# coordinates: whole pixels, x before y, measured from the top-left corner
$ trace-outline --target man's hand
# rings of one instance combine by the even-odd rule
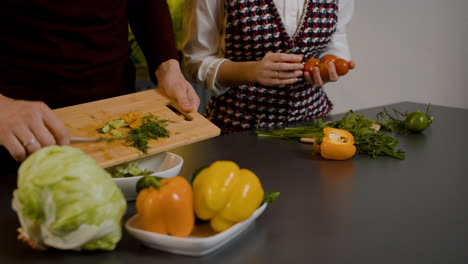
[[[62,145],[66,145],[70,143],[70,136],[69,132],[63,123],[59,120],[48,106],[41,102],[25,101],[8,98],[0,94],[0,145],[5,147],[16,161],[23,161],[27,156],[43,147],[57,144]]]
[[[169,97],[176,99],[182,110],[187,111],[185,112],[197,111],[200,104],[200,100],[197,94],[191,85],[184,77],[180,69],[179,64],[177,60],[171,59],[161,64],[156,71],[155,74],[158,81],[158,88],[162,88]]]

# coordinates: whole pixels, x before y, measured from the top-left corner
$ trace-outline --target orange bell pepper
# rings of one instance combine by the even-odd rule
[[[320,152],[322,157],[326,159],[339,160],[345,160],[351,158],[356,152],[356,148],[354,145],[354,138],[352,134],[348,131],[329,127],[324,127],[324,136],[320,145]]]
[[[144,230],[161,234],[170,235],[178,237],[187,237],[193,231],[195,220],[193,205],[193,192],[190,184],[183,176],[177,176],[166,179],[162,179],[158,182],[154,176],[145,176],[138,181],[145,182],[146,186],[139,191],[136,201],[136,210],[139,215],[142,226]],[[141,182],[136,185],[141,187]]]

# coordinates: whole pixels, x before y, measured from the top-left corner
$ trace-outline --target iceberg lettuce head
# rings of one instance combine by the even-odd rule
[[[126,209],[126,201],[122,193],[112,179],[110,174],[98,165],[94,160],[79,149],[67,146],[50,146],[41,149],[28,157],[21,165],[18,171],[17,188],[13,193],[12,207],[17,213],[21,226],[21,232],[20,236],[40,248],[49,247],[67,250],[113,250],[121,238],[121,221]]]

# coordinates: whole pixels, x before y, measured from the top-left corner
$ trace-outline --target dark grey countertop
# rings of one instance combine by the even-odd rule
[[[16,240],[16,229],[20,224],[11,206],[12,192],[16,185],[16,172],[12,170],[1,172],[3,181],[0,187],[0,206],[5,210],[0,216],[1,233],[0,240],[0,263],[98,263],[111,264],[130,263],[134,264],[155,263],[221,263],[226,264],[249,263],[373,263],[468,263],[468,110],[437,106],[431,106],[435,120],[431,127],[421,134],[401,135],[392,135],[400,141],[399,147],[406,152],[406,160],[400,160],[384,157],[373,158],[359,154],[347,161],[332,161],[324,160],[313,154],[311,145],[269,138],[259,138],[252,132],[241,133],[218,137],[172,150],[184,158],[184,165],[180,175],[189,177],[194,169],[217,160],[232,160],[256,173],[262,181],[265,191],[281,191],[279,199],[262,214],[248,231],[213,253],[202,257],[188,257],[170,254],[144,247],[125,231],[115,251],[109,252],[65,252],[57,250],[34,252]],[[401,103],[392,105],[401,111],[425,110],[426,104]],[[373,119],[384,107],[377,107],[358,111]],[[135,214],[134,204],[130,203],[125,219]],[[336,120],[341,115],[330,117]]]

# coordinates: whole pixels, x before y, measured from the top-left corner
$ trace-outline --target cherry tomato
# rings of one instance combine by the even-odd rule
[[[405,121],[405,128],[410,131],[415,133],[419,133],[425,130],[429,124],[427,115],[424,113],[420,111],[414,111],[416,112],[412,112],[406,116]]]
[[[338,76],[342,76],[348,73],[349,69],[349,65],[347,61],[343,59],[336,59],[334,62],[334,63]]]
[[[304,65],[303,72],[307,71],[310,75],[311,77],[313,74],[313,69],[314,67],[318,67],[318,65],[320,62],[321,61],[315,58],[309,58]]]
[[[334,62],[337,58],[338,59],[335,55],[330,54],[326,54],[328,55],[323,56],[321,60],[319,61],[322,63]]]
[[[320,75],[322,79],[324,82],[329,81],[329,68],[328,63],[320,63],[318,66],[320,73]]]

